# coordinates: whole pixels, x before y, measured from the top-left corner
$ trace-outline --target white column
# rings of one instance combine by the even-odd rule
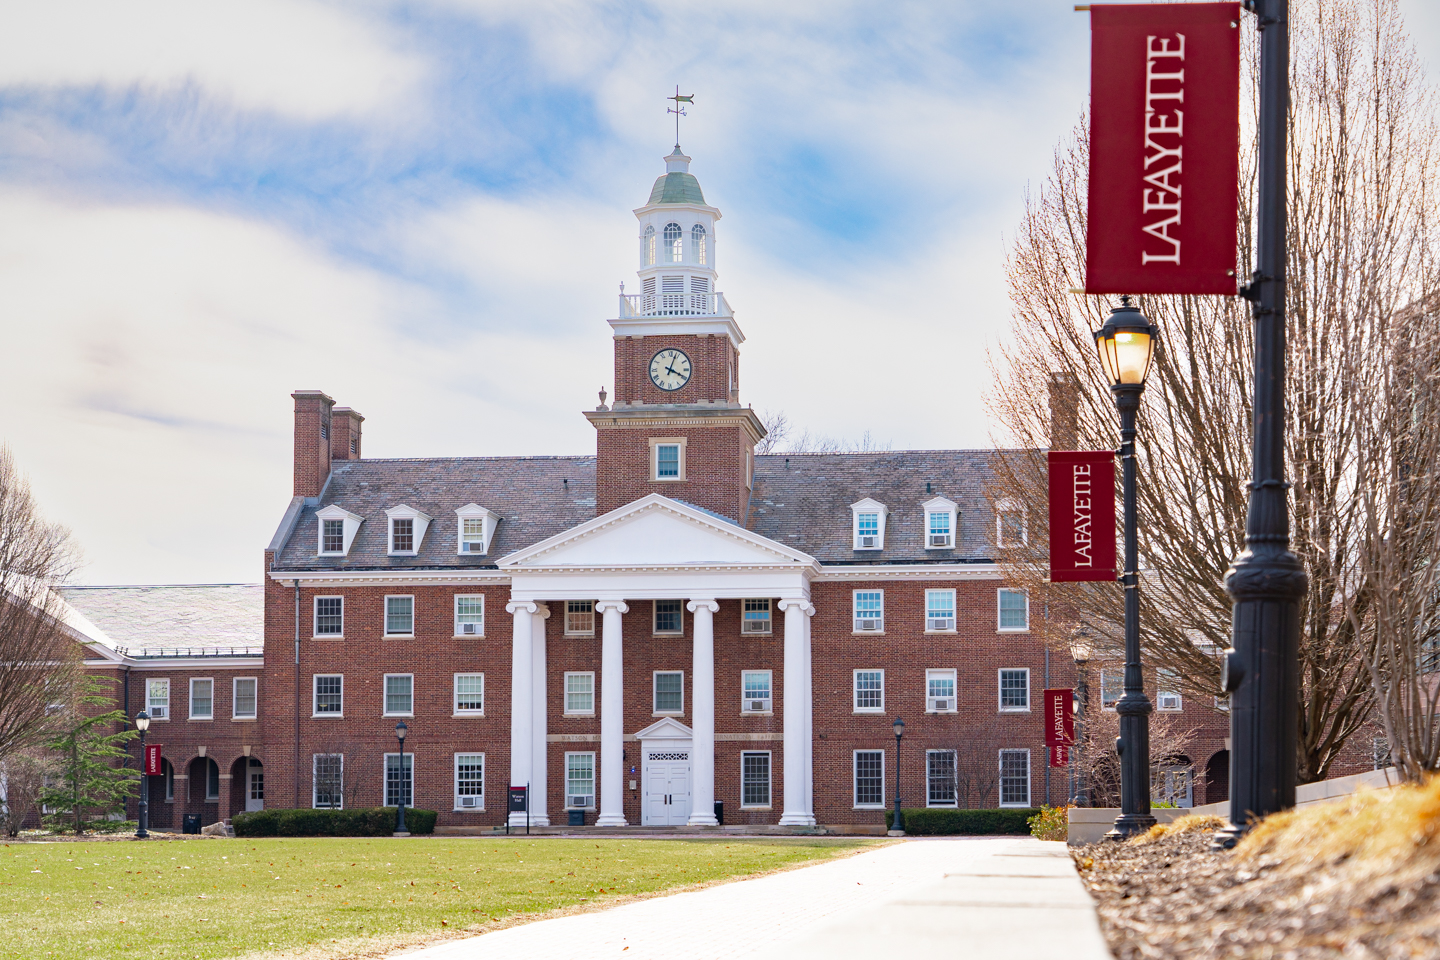
[[[629,611],[624,601],[597,601],[595,609],[603,615],[601,677],[601,741],[599,778],[600,808],[596,826],[627,826],[623,811],[624,762],[623,757],[623,690],[622,615]]]
[[[805,772],[806,794],[805,811],[814,823],[813,787],[814,783],[814,765],[813,692],[812,619],[817,609],[812,604],[805,608],[804,632],[805,636],[805,684],[807,693],[805,703],[806,710],[805,725]]]
[[[718,611],[718,602],[708,599],[690,600],[686,608],[694,614],[694,637],[692,671],[692,718],[693,722],[691,808],[688,825],[703,826],[718,826],[714,812],[715,755],[715,698],[713,614]]]
[[[538,605],[528,601],[511,601],[505,609],[513,615],[512,637],[511,746],[509,785],[514,786],[526,786],[531,782],[533,745],[532,733],[533,663],[532,638],[533,617]],[[524,826],[526,821],[525,813],[510,813],[511,826]]]
[[[549,607],[541,602],[532,618],[532,732],[530,810],[530,823],[535,826],[548,826],[547,784],[548,780],[548,725],[546,621],[550,614]]]
[[[806,809],[807,793],[805,771],[807,751],[805,740],[806,707],[810,694],[806,673],[804,611],[809,603],[800,599],[781,599],[778,605],[785,615],[784,642],[784,702],[783,725],[784,781],[784,803],[779,825],[814,826],[814,819]]]

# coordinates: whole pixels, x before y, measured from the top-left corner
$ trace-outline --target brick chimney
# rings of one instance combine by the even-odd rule
[[[1078,411],[1080,396],[1080,383],[1073,374],[1059,374],[1051,376],[1049,384],[1050,428],[1050,450],[1075,450],[1078,442]]]
[[[332,410],[331,433],[331,460],[356,460],[361,458],[361,434],[364,417],[349,407],[337,407]]]
[[[294,441],[294,496],[310,498],[318,497],[328,478],[331,466],[333,400],[319,390],[298,390],[293,393],[295,422]]]

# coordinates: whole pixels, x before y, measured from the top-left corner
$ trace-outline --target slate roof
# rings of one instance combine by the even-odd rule
[[[318,505],[305,507],[275,564],[275,570],[493,569],[498,558],[568,530],[595,517],[595,456],[566,457],[464,458],[337,461]],[[776,454],[756,457],[754,493],[746,528],[831,564],[989,562],[992,518],[985,496],[995,450],[817,454]],[[333,503],[365,518],[347,557],[318,557],[316,511]],[[457,555],[455,510],[473,501],[502,517],[486,555]],[[433,517],[416,557],[387,555],[387,510],[403,503]],[[853,551],[850,505],[869,496],[889,508],[884,551]],[[957,547],[952,550],[925,550],[922,503],[940,495],[957,502],[959,513]]]
[[[213,655],[245,652],[258,654],[263,646],[263,586],[259,584],[211,584],[199,585],[117,586],[69,586],[58,588],[66,603],[101,632],[95,639],[135,656]]]

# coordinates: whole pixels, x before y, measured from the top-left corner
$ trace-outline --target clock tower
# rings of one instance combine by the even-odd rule
[[[667,171],[656,180],[646,204],[634,211],[639,223],[639,291],[620,294],[618,316],[608,321],[614,333],[614,399],[585,414],[597,431],[597,515],[652,493],[661,493],[745,523],[753,477],[754,446],[766,433],[756,414],[739,402],[739,348],[744,339],[724,295],[717,289],[716,226],[722,212],[706,204],[699,183],[689,171],[690,160],[678,146],[664,159]]]

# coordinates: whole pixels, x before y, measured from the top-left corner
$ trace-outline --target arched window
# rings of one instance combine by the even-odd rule
[[[705,227],[698,223],[693,226],[691,231],[692,245],[692,255],[695,263],[702,265],[707,264],[707,236]]]
[[[654,265],[656,256],[656,242],[655,231],[653,225],[647,225],[643,234],[642,249],[642,253],[643,263],[645,266]]]
[[[683,262],[683,232],[678,223],[670,222],[664,228],[663,234],[669,256],[670,262],[678,263]]]

